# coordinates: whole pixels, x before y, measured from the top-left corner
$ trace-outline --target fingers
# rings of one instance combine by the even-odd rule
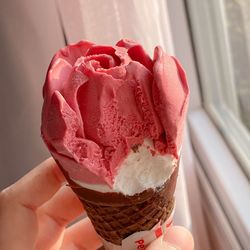
[[[1,249],[7,249],[11,250],[14,249],[33,249],[38,230],[38,224],[37,217],[35,210],[46,201],[54,195],[54,194],[60,187],[65,180],[56,164],[52,159],[48,159],[30,172],[17,182],[0,193],[0,241]]]
[[[49,157],[49,159],[45,161],[31,171],[22,178],[17,182],[5,190],[4,191],[5,195],[10,200],[18,203],[28,208],[35,209],[51,198],[61,186],[65,181],[65,179],[63,175],[53,159]]]
[[[63,241],[62,246],[59,250],[75,250],[82,249],[95,250],[102,246],[101,240],[95,231],[93,226],[88,218],[85,218],[85,219],[68,228],[65,233]]]
[[[83,206],[79,199],[77,198],[76,194],[72,191],[70,187],[66,186],[63,186],[55,195],[52,199],[39,208],[39,213],[42,213],[49,217],[53,220],[58,224],[62,226],[65,226],[71,221],[80,215],[84,211]]]
[[[59,249],[59,247],[63,238],[63,232],[67,224],[79,216],[84,211],[81,203],[75,194],[71,189],[71,188],[67,186],[63,186],[50,200],[40,207],[37,210],[39,225],[38,240],[37,240],[35,250],[44,249]]]
[[[162,237],[159,238],[152,243],[147,247],[147,250],[159,250],[163,249],[168,250],[177,250],[175,249],[182,250],[193,250],[194,248],[194,243],[193,238],[190,232],[186,229],[182,227],[178,226],[173,226],[175,227],[170,227],[166,234]]]
[[[33,249],[36,235],[37,234],[38,226],[36,214],[34,211],[18,204],[13,204],[13,202],[5,197],[5,196],[1,194],[0,199],[0,249],[4,249],[13,250],[17,249],[22,250]]]

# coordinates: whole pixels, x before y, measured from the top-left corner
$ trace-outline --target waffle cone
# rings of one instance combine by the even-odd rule
[[[103,239],[116,245],[121,245],[123,239],[136,232],[150,230],[156,224],[160,221],[163,223],[170,215],[174,206],[174,199],[167,201],[162,200],[157,194],[149,199],[141,203],[134,203],[130,205],[126,205],[117,207],[109,206],[104,206],[94,203],[83,201],[84,206],[91,221],[94,226],[96,231]]]
[[[103,239],[116,245],[120,245],[123,239],[136,232],[150,230],[159,222],[162,224],[169,218],[174,207],[174,194],[178,172],[178,165],[169,179],[165,183],[165,184],[155,190],[151,189],[148,189],[138,194],[131,196],[126,196],[120,193],[103,193],[81,187],[69,178],[66,173],[64,173],[73,191],[75,192],[82,203],[96,231]]]

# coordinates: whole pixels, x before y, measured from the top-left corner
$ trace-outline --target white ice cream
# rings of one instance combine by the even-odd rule
[[[153,188],[154,189],[164,184],[170,177],[174,170],[177,165],[177,160],[173,156],[169,155],[161,155],[157,153],[153,156],[150,150],[154,148],[150,139],[146,139],[142,146],[138,147],[137,152],[131,151],[120,167],[114,181],[113,190],[107,185],[97,185],[89,184],[74,180],[78,184],[86,188],[101,192],[120,192],[126,195],[133,195],[141,192],[149,188]]]

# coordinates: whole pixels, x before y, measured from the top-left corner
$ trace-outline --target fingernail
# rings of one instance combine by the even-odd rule
[[[163,238],[163,242],[172,247],[175,249],[181,250],[182,249],[193,249],[193,240],[192,236],[189,231],[184,228],[176,226],[175,227],[169,228],[169,229],[166,233]]]
[[[151,243],[150,246],[148,246],[147,250],[179,250],[181,249],[176,246],[165,241],[164,242],[162,237],[161,237]]]
[[[163,238],[162,245],[162,249],[173,250],[181,250],[179,247],[165,241],[164,240]]]

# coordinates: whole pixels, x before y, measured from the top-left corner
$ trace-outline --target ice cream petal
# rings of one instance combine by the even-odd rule
[[[178,157],[178,151],[180,150],[182,138],[185,115],[187,108],[188,101],[189,95],[189,89],[187,83],[186,76],[184,71],[176,59],[167,55],[162,49],[161,47],[156,47],[154,57],[154,64],[153,69],[154,79],[152,87],[154,104],[155,104],[155,108],[160,118],[162,124],[164,128],[165,132],[164,138],[161,138],[166,145],[164,150]],[[163,145],[159,140],[158,149]]]
[[[86,56],[95,55],[101,55],[99,54],[105,55],[109,55],[113,58],[115,62],[115,66],[116,66],[120,65],[121,61],[119,57],[116,55],[115,51],[116,51],[114,47],[110,46],[99,45],[95,45],[90,48],[89,49],[86,55]]]
[[[128,54],[132,60],[140,62],[143,65],[148,69],[151,71],[152,71],[153,61],[145,51],[141,45],[134,41],[127,39],[122,39],[115,45],[126,48]]]
[[[93,184],[103,184],[107,182],[103,182],[105,181],[98,176],[100,175],[96,175],[90,171],[85,167],[89,164],[86,161],[86,166],[81,164],[82,163],[77,162],[73,159],[57,153],[52,151],[52,155],[56,161],[63,171],[69,178],[78,180],[86,183]]]
[[[134,93],[136,102],[136,106],[137,106],[141,113],[143,118],[143,122],[145,129],[144,137],[150,137],[153,139],[158,139],[163,130],[161,123],[154,107],[153,99],[152,94],[152,85],[153,77],[150,71],[144,68],[144,66],[137,62],[133,61],[126,67],[127,71],[128,78],[133,81],[134,87]]]
[[[81,41],[77,43],[67,46],[58,51],[52,60],[51,64],[54,64],[54,61],[58,59],[59,58],[61,58],[67,61],[73,66],[78,58],[82,56],[85,56],[90,48],[95,45],[94,43],[87,41]]]
[[[102,152],[99,146],[94,142],[90,140],[82,138],[77,137],[76,134],[79,126],[79,122],[78,118],[76,114],[66,102],[62,95],[57,91],[53,95],[51,99],[51,108],[48,114],[47,121],[44,126],[47,126],[43,129],[47,132],[44,135],[45,140],[48,141],[52,148],[53,153],[57,153],[57,154],[65,157],[74,159],[74,161],[81,165],[81,167],[98,176],[102,172],[106,172],[106,169],[101,167]]]

